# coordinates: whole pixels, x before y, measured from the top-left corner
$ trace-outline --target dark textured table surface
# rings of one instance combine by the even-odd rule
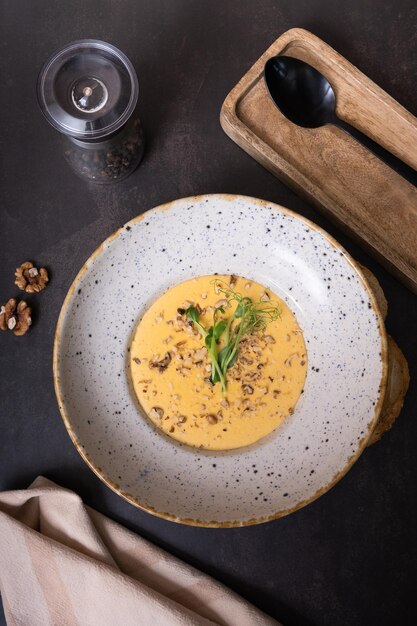
[[[0,6],[1,189],[0,210],[0,303],[17,294],[13,281],[14,269],[27,258],[51,268],[51,284],[42,295],[32,299],[36,323],[26,337],[16,338],[10,333],[0,334],[0,489],[25,488],[39,473],[79,492],[86,502],[225,583],[286,625],[402,625],[415,623],[414,605],[417,574],[417,453],[417,387],[414,382],[417,371],[417,299],[349,239],[237,147],[224,135],[219,124],[219,110],[227,93],[273,40],[290,26],[308,28],[338,50],[413,113],[417,115],[416,74],[417,50],[417,7],[414,0],[309,0],[240,2],[228,0],[88,0],[64,2],[57,0],[3,0]],[[54,329],[63,299],[80,266],[103,239],[133,216],[170,199],[207,192],[229,192],[256,196],[280,203],[316,221],[339,239],[356,258],[375,272],[387,295],[390,306],[387,327],[409,359],[412,383],[401,415],[391,432],[364,453],[346,477],[326,495],[289,517],[260,526],[227,530],[191,528],[167,522],[137,510],[109,490],[86,466],[69,439],[58,410],[53,387],[51,361]],[[148,141],[146,156],[140,168],[128,180],[104,189],[77,180],[60,156],[58,134],[42,119],[35,97],[35,83],[40,66],[53,50],[72,40],[89,37],[104,39],[120,47],[133,61],[141,83],[140,110]]]

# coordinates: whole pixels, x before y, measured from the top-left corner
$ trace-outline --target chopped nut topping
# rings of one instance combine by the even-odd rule
[[[209,364],[205,366],[205,369],[207,372],[211,371],[212,367],[211,369],[211,364],[210,366]]]
[[[31,262],[27,261],[15,270],[15,276],[16,278],[15,283],[20,289],[30,293],[38,293],[44,289],[49,280],[48,273],[45,268],[36,269]]]
[[[207,410],[206,409],[206,405],[205,404],[201,404],[200,406],[200,410],[203,411]]]
[[[207,348],[205,347],[203,347],[194,351],[194,357],[195,361],[203,360],[207,353]]]
[[[277,399],[278,397],[281,393],[281,391],[277,389],[276,389],[274,390],[273,391],[273,395],[274,399]]]
[[[242,389],[244,393],[248,395],[252,395],[254,392],[254,390],[252,386],[248,384],[244,384],[243,386],[242,384]]]
[[[215,303],[215,308],[223,307],[228,307],[229,305],[229,303],[227,299],[225,298],[223,298],[219,300]]]
[[[247,291],[248,290],[251,288],[251,283],[246,283],[244,287]]]
[[[159,372],[163,372],[168,366],[170,363],[172,359],[171,355],[168,351],[163,358],[164,359],[158,360],[158,356],[154,356],[149,364],[149,367],[158,369]]]
[[[181,424],[186,422],[187,421],[187,417],[185,416],[179,416],[178,419],[178,423]]]
[[[286,334],[285,341],[288,342],[291,340],[291,336],[288,334]]]
[[[5,331],[8,330],[12,331],[17,336],[23,336],[27,331],[32,323],[31,314],[31,309],[25,301],[21,301],[17,304],[17,302],[13,297],[5,305],[1,307],[0,314],[0,329]]]
[[[232,274],[230,277],[229,284],[231,289],[235,289],[234,288],[236,285],[238,278],[236,275]]]
[[[293,415],[294,413],[294,408],[291,407],[288,409],[289,415]]]
[[[259,370],[257,371],[249,372],[246,376],[246,378],[252,381],[254,381],[259,380],[261,376],[261,372]]]
[[[208,295],[207,292],[204,292],[200,294],[202,299],[204,300],[207,299]]]
[[[141,365],[141,361],[138,357],[134,357],[133,360],[135,363],[139,365],[140,363]]]
[[[284,365],[287,367],[291,367],[292,366],[292,362],[295,358],[299,357],[299,355],[298,353],[294,353],[287,357],[288,358],[284,361]]]
[[[267,386],[263,387],[260,387],[261,392],[265,395],[268,394],[269,389],[268,388]]]
[[[156,317],[155,318],[155,322],[159,324],[160,323],[163,321],[163,312],[162,312]]]
[[[210,425],[212,425],[217,424],[218,420],[217,416],[212,414],[208,414],[206,417],[207,420]]]
[[[260,301],[265,302],[269,301],[270,299],[270,297],[266,290],[261,294],[260,299]]]
[[[254,406],[251,404],[247,404],[243,410],[245,412],[254,412],[256,410]]]
[[[175,427],[173,426],[172,425],[169,431],[171,433],[173,433],[175,431]]]
[[[276,342],[276,341],[274,337],[270,335],[267,335],[263,337],[266,343],[269,344],[275,344]]]
[[[227,408],[231,405],[230,404],[227,399],[223,399],[220,403],[221,406],[225,408]]]
[[[173,337],[170,335],[164,339],[163,342],[166,345],[172,341]]]
[[[180,399],[180,395],[176,394],[172,394],[174,395],[172,397],[174,401],[179,401]]]
[[[152,407],[149,413],[150,417],[156,419],[162,419],[162,418],[164,415],[164,410],[160,407]]]

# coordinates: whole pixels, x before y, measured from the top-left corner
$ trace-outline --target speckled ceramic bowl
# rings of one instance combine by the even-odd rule
[[[346,472],[362,452],[379,415],[386,386],[386,339],[384,327],[372,293],[357,266],[339,244],[314,224],[277,205],[244,196],[208,195],[178,200],[152,210],[131,221],[101,244],[82,268],[64,301],[57,328],[54,352],[54,378],[59,405],[67,430],[82,457],[106,484],[137,507],[167,519],[190,524],[215,527],[248,525],[278,518],[309,503],[333,486]],[[133,330],[147,307],[168,288],[188,278],[217,272],[238,274],[260,282],[282,297],[294,312],[304,332],[308,351],[309,368],[305,388],[294,413],[275,432],[251,447],[222,453],[205,452],[181,445],[161,433],[141,414],[129,382],[128,350]]]

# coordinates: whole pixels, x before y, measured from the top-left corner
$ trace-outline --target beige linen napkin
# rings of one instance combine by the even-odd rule
[[[0,588],[8,626],[127,626],[131,625],[160,626],[223,625],[252,626],[277,625],[275,621],[217,582],[84,504],[78,495],[39,476],[28,489],[0,493]]]

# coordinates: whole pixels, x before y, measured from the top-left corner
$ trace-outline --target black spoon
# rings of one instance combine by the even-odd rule
[[[417,172],[374,141],[355,128],[337,117],[336,112],[336,96],[330,83],[322,74],[310,65],[300,60],[283,55],[279,55],[268,60],[265,65],[264,72],[265,81],[271,97],[278,108],[291,122],[306,128],[316,128],[329,124],[337,126],[353,137],[374,154],[411,183],[417,187]]]

